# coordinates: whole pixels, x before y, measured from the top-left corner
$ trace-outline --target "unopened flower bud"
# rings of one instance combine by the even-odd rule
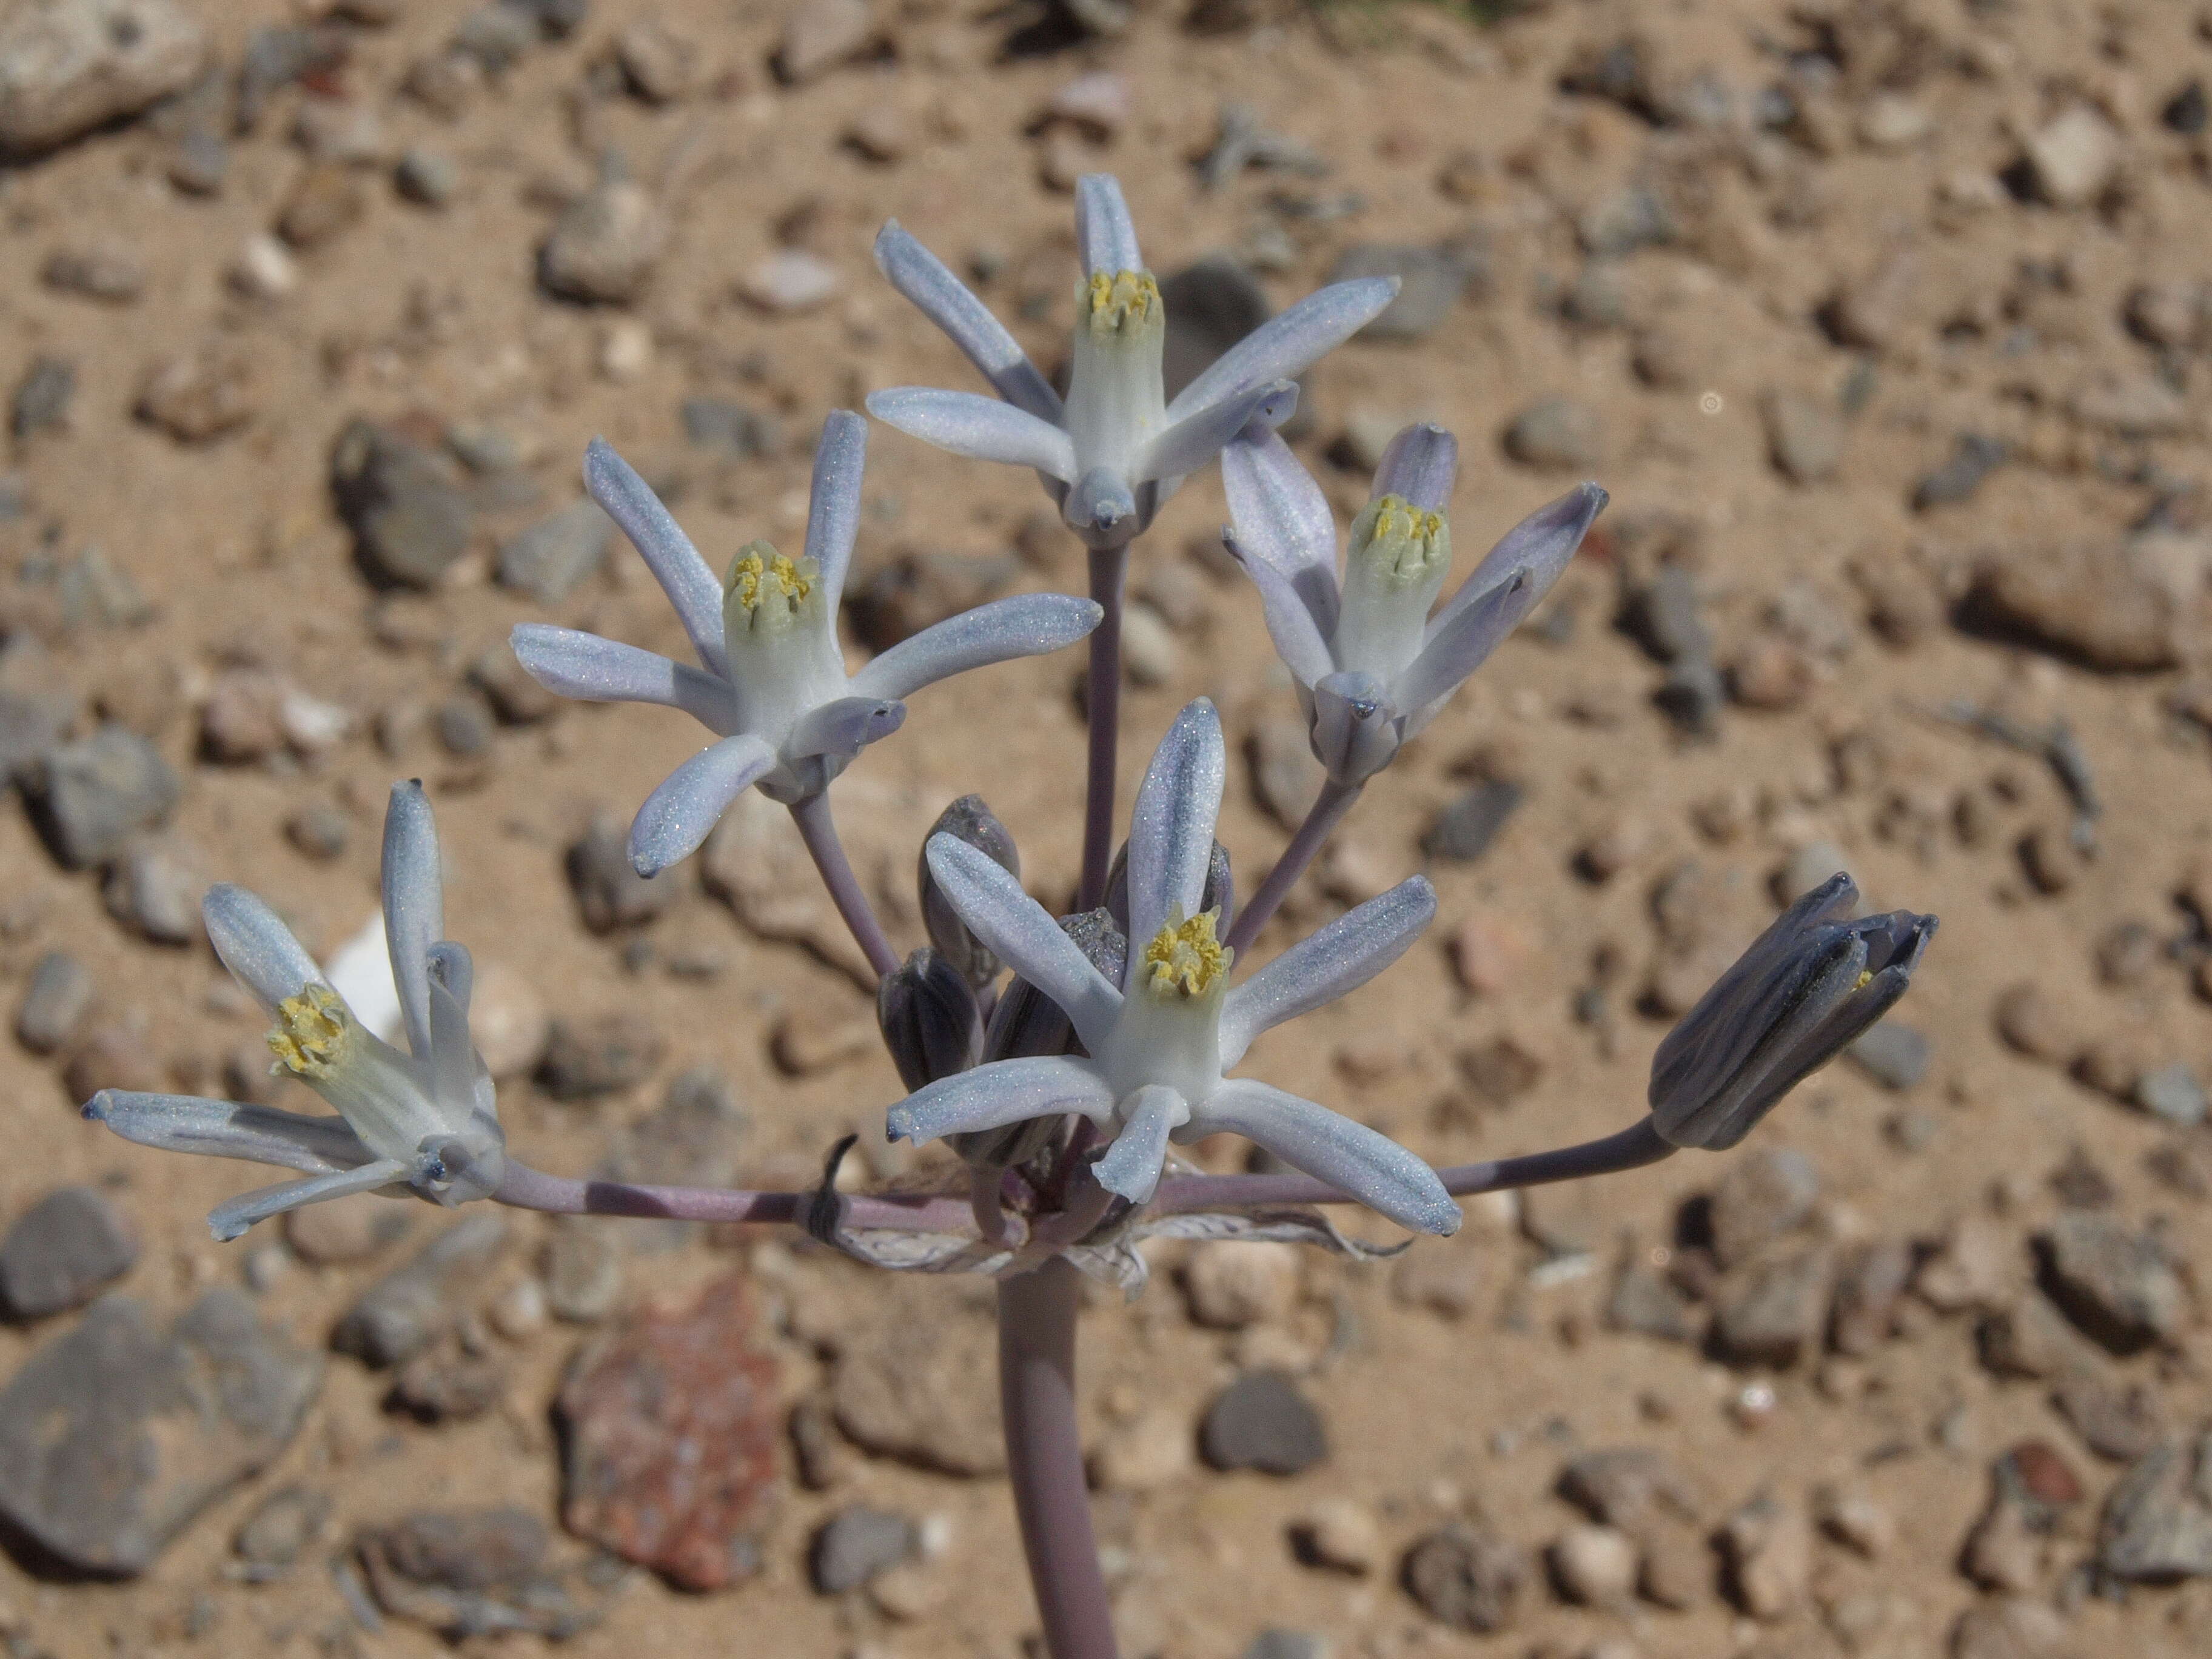
[[[1847,921],[1858,896],[1850,878],[1841,872],[1790,905],[1723,975],[1661,1043],[1654,1057],[1649,1097],[1657,1133],[1674,1146],[1719,1150],[1733,1146],[1801,1079],[1834,1057],[1900,999],[1937,924],[1936,916],[1901,911]]]
[[[983,1035],[976,1000],[966,978],[939,951],[925,946],[915,951],[902,968],[881,980],[878,995],[878,1024],[889,1050],[909,1091],[973,1066],[979,1059]]]
[[[926,854],[919,860],[918,888],[924,923],[938,953],[978,989],[990,983],[1000,971],[998,958],[974,936],[941,893],[932,873]],[[973,846],[1016,877],[1020,873],[1019,855],[1011,832],[992,814],[981,796],[971,794],[957,799],[941,814],[922,842],[926,849],[929,838],[942,832]]]

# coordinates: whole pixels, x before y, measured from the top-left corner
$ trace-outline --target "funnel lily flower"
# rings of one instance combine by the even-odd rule
[[[1066,1012],[1087,1053],[998,1060],[932,1082],[890,1110],[890,1134],[919,1141],[1068,1112],[1088,1115],[1111,1141],[1094,1171],[1103,1187],[1139,1205],[1152,1198],[1170,1145],[1223,1132],[1237,1133],[1406,1227],[1437,1235],[1455,1231],[1462,1215],[1428,1164],[1375,1131],[1262,1081],[1225,1077],[1263,1031],[1358,988],[1402,954],[1435,915],[1434,890],[1419,876],[1347,913],[1234,988],[1228,983],[1236,953],[1217,940],[1218,911],[1200,909],[1225,779],[1225,746],[1213,705],[1201,699],[1184,709],[1162,743],[1139,791],[1128,847],[1129,945],[1120,984],[1112,983],[1013,876],[987,854],[947,834],[933,836],[926,853],[939,889],[980,940]]]
[[[1332,514],[1320,489],[1273,431],[1255,423],[1224,450],[1222,465],[1233,527],[1224,535],[1228,548],[1259,587],[1270,636],[1297,684],[1316,752],[1339,786],[1354,787],[1388,764],[1401,744],[1422,729],[1553,586],[1609,496],[1586,483],[1530,516],[1506,535],[1432,617],[1452,556],[1447,512],[1456,466],[1457,441],[1438,427],[1416,424],[1399,433],[1384,453],[1368,505],[1354,520],[1340,576]]]
[[[504,1171],[505,1155],[492,1081],[471,1039],[467,1018],[472,975],[468,951],[444,939],[439,853],[431,811],[419,782],[395,786],[385,826],[382,914],[409,1047],[404,1052],[365,1029],[276,914],[252,892],[228,884],[212,888],[203,905],[207,933],[227,967],[277,1021],[267,1037],[276,1073],[295,1076],[333,1106],[337,1116],[311,1115],[225,1101],[111,1090],[95,1094],[82,1113],[128,1139],[161,1149],[234,1158],[292,1169],[307,1177],[248,1193],[218,1206],[208,1218],[217,1240],[234,1239],[260,1219],[307,1204],[363,1191],[409,1191],[444,1206],[489,1195]]]
[[[943,330],[991,383],[1000,400],[967,392],[909,387],[879,392],[867,398],[868,411],[886,423],[955,453],[1034,467],[1073,529],[1094,548],[1120,547],[1148,526],[1159,502],[1254,419],[1272,430],[1295,410],[1297,375],[1379,314],[1397,292],[1395,277],[1334,283],[1257,328],[1168,401],[1162,380],[1166,318],[1158,283],[1145,266],[1119,183],[1108,174],[1083,177],[1077,186],[1077,241],[1081,266],[1068,392],[1065,402],[975,295],[895,221],[887,223],[874,244],[878,265],[894,286]]]
[[[761,541],[740,550],[720,582],[651,488],[603,440],[592,442],[585,463],[586,487],[635,544],[673,605],[699,658],[699,668],[592,634],[543,624],[518,624],[511,645],[524,669],[550,690],[581,700],[659,704],[687,711],[719,739],[685,763],[649,795],[633,823],[629,854],[639,872],[650,876],[695,852],[732,802],[750,786],[787,805],[820,794],[863,748],[899,729],[912,692],[964,670],[1057,649],[1087,636],[1103,615],[1097,603],[1060,594],[1021,594],[986,604],[920,631],[848,675],[836,635],[836,616],[857,532],[867,427],[860,416],[840,410],[828,418],[816,459],[804,553],[796,562]]]
[[[1802,1079],[1835,1057],[1901,999],[1938,922],[1934,915],[1900,911],[1850,921],[1859,896],[1850,876],[1840,872],[1790,906],[1717,981],[1659,1045],[1655,1054],[1649,1091],[1654,1128],[1672,1145],[1722,1150],[1735,1146]]]

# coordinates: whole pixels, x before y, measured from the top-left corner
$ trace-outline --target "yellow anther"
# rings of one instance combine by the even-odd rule
[[[1146,949],[1145,957],[1151,988],[1162,993],[1178,992],[1188,998],[1206,994],[1226,973],[1234,958],[1234,952],[1216,940],[1216,925],[1220,911],[1213,908],[1178,922],[1164,924]]]
[[[1875,975],[1872,969],[1862,969],[1855,982],[1854,992],[1863,989],[1871,981]]]
[[[1085,319],[1094,333],[1112,335],[1126,332],[1137,327],[1158,322],[1163,314],[1163,301],[1156,279],[1147,272],[1125,270],[1109,274],[1103,270],[1091,275],[1085,298]]]
[[[764,541],[757,541],[744,547],[731,566],[724,584],[726,597],[747,611],[756,611],[770,595],[779,595],[794,605],[804,600],[811,590],[814,573],[811,561],[793,562]]]
[[[1443,514],[1421,509],[1393,493],[1370,503],[1355,520],[1352,533],[1354,556],[1366,554],[1378,572],[1402,578],[1419,577],[1449,558],[1449,528]]]
[[[278,1006],[278,1024],[269,1032],[265,1041],[282,1069],[310,1079],[327,1073],[344,1051],[351,1028],[351,1018],[343,1001],[327,987],[312,984]]]

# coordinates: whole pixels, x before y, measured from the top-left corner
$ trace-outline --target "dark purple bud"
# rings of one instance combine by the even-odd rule
[[[881,980],[878,997],[879,1026],[888,1048],[909,1092],[976,1065],[983,1037],[976,999],[966,978],[938,951],[925,946],[915,951],[902,968]]]
[[[1009,830],[992,814],[980,796],[972,794],[959,798],[945,809],[924,838],[925,854],[919,860],[918,889],[925,926],[938,952],[979,990],[996,978],[1001,965],[996,957],[973,935],[935,883],[925,851],[930,837],[943,832],[978,849],[1018,878],[1020,872],[1019,854]]]
[[[1228,851],[1218,841],[1214,842],[1200,902],[1200,911],[1218,908],[1221,914],[1217,925],[1218,933],[1225,935],[1233,915],[1235,894]],[[1123,842],[1109,870],[1105,898],[1106,909],[1116,928],[1126,930],[1127,924],[1127,843]],[[1117,986],[1121,983],[1118,969],[1108,977]]]
[[[1791,904],[1723,975],[1661,1043],[1654,1057],[1649,1097],[1656,1133],[1674,1146],[1720,1150],[1733,1146],[1802,1079],[1838,1054],[1901,998],[1938,923],[1936,916],[1901,911],[1848,921],[1858,896],[1850,875],[1839,872]]]

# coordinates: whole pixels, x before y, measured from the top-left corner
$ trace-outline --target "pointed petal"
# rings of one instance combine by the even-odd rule
[[[850,678],[852,690],[860,696],[901,702],[920,689],[970,669],[1054,651],[1087,637],[1098,625],[1103,612],[1096,602],[1064,594],[1042,593],[1009,596],[962,612],[906,639],[871,660]]]
[[[721,816],[741,793],[777,765],[777,752],[756,734],[741,733],[713,744],[682,764],[652,793],[634,819],[629,842],[630,861],[641,874],[651,876],[690,855],[702,843]]]
[[[888,222],[874,243],[877,265],[893,286],[943,331],[1009,404],[1051,423],[1060,422],[1062,401],[1012,337],[947,267],[894,221]]]
[[[1443,428],[1425,422],[1407,427],[1392,438],[1376,471],[1373,495],[1395,495],[1426,512],[1444,512],[1449,505],[1455,477],[1459,446],[1455,436]]]
[[[1059,1055],[996,1061],[933,1082],[890,1109],[886,1127],[889,1138],[921,1143],[948,1134],[978,1132],[1049,1115],[1079,1113],[1097,1118],[1110,1109],[1114,1102],[1104,1084],[1084,1063]]]
[[[849,758],[864,747],[890,735],[902,726],[908,713],[902,702],[852,696],[817,706],[795,721],[781,750],[785,758],[794,759],[828,754]]]
[[[164,1151],[237,1158],[320,1175],[352,1169],[370,1159],[371,1153],[343,1119],[334,1115],[307,1116],[272,1109],[192,1097],[107,1090],[97,1092],[82,1110],[86,1120],[100,1123],[125,1139]]]
[[[1434,1170],[1415,1155],[1375,1131],[1310,1101],[1255,1081],[1236,1079],[1225,1083],[1196,1111],[1181,1139],[1222,1131],[1238,1133],[1264,1147],[1293,1167],[1327,1183],[1410,1230],[1444,1237],[1458,1231],[1462,1217]]]
[[[1334,626],[1325,631],[1316,619],[1312,604],[1291,578],[1246,548],[1240,536],[1234,531],[1224,532],[1224,546],[1252,579],[1261,600],[1265,623],[1278,655],[1302,686],[1310,686],[1333,672],[1334,664],[1327,640]],[[1334,574],[1328,575],[1334,610]]]
[[[1504,536],[1427,623],[1427,638],[1434,640],[1461,611],[1481,599],[1519,567],[1529,569],[1533,592],[1528,605],[1534,605],[1558,579],[1609,497],[1602,488],[1586,482],[1531,514]]]
[[[259,1221],[304,1205],[338,1198],[406,1181],[410,1166],[396,1160],[379,1160],[354,1170],[283,1183],[252,1191],[217,1206],[207,1217],[210,1230],[217,1243],[234,1241]]]
[[[1121,997],[1050,915],[1023,890],[1018,878],[983,852],[946,833],[933,835],[924,851],[931,872],[943,895],[981,943],[1065,1012],[1087,1049],[1097,1053],[1120,1015]]]
[[[869,413],[889,425],[955,454],[1031,467],[1065,483],[1076,477],[1073,447],[1066,431],[1014,405],[971,393],[919,387],[902,387],[875,392],[866,400]]]
[[[720,734],[735,720],[733,701],[726,683],[690,665],[645,650],[584,632],[545,624],[525,623],[514,626],[509,639],[514,656],[533,679],[558,696],[591,702],[633,702],[680,708]]]
[[[1218,402],[1199,407],[1167,428],[1151,445],[1136,475],[1135,482],[1182,478],[1206,465],[1251,422],[1273,428],[1286,422],[1296,410],[1298,392],[1295,381],[1279,379],[1225,393]]]
[[[704,666],[717,675],[726,674],[720,582],[663,503],[639,474],[602,439],[593,439],[587,447],[583,478],[588,493],[616,522],[637,550],[674,607]]]
[[[231,972],[253,993],[269,1012],[309,985],[327,983],[323,973],[266,902],[246,889],[228,883],[210,887],[203,902],[204,924],[216,953]]]
[[[1261,325],[1194,378],[1168,406],[1167,419],[1176,422],[1241,388],[1282,379],[1293,379],[1378,315],[1395,295],[1400,283],[1395,277],[1374,277],[1330,285],[1301,301]]]
[[[1094,1164],[1092,1174],[1103,1188],[1140,1205],[1151,1200],[1161,1176],[1170,1131],[1190,1119],[1189,1107],[1182,1097],[1171,1088],[1155,1085],[1138,1089],[1123,1124],[1103,1156]]]
[[[1129,839],[1129,961],[1140,962],[1144,949],[1171,918],[1195,914],[1200,903],[1225,782],[1225,747],[1218,717],[1212,701],[1201,697],[1184,708],[1163,738],[1139,788]]]
[[[851,410],[833,410],[825,422],[814,459],[805,551],[818,565],[830,611],[835,613],[843,587],[858,530],[867,434],[866,419]]]
[[[433,1095],[448,1128],[458,1133],[468,1127],[475,1109],[476,1055],[471,1036],[465,1000],[448,983],[431,979],[428,984],[430,1038],[427,1054]],[[464,987],[473,980],[465,951],[447,942],[440,966],[449,973],[453,971],[453,952],[459,951]]]
[[[1076,227],[1079,258],[1086,276],[1101,272],[1111,275],[1124,271],[1137,272],[1144,270],[1133,224],[1117,179],[1111,174],[1096,173],[1079,177],[1076,191]]]
[[[410,1054],[427,1062],[432,1053],[428,958],[431,947],[443,939],[442,881],[439,848],[431,810],[419,781],[405,781],[392,787],[385,823],[381,868],[382,906],[389,956]]]
[[[1329,506],[1320,488],[1273,428],[1257,422],[1249,424],[1222,453],[1223,480],[1239,550],[1243,558],[1261,560],[1291,580],[1325,639],[1334,632],[1339,601],[1336,532]]]
[[[1427,879],[1417,875],[1358,907],[1297,944],[1227,994],[1218,1029],[1223,1069],[1235,1066],[1255,1037],[1274,1026],[1348,994],[1398,960],[1434,918],[1437,899]]]
[[[1459,608],[1446,624],[1435,629],[1415,658],[1389,690],[1392,702],[1413,721],[1422,721],[1430,706],[1447,698],[1491,655],[1534,604],[1533,574],[1525,567],[1509,573],[1506,578],[1471,604]]]

